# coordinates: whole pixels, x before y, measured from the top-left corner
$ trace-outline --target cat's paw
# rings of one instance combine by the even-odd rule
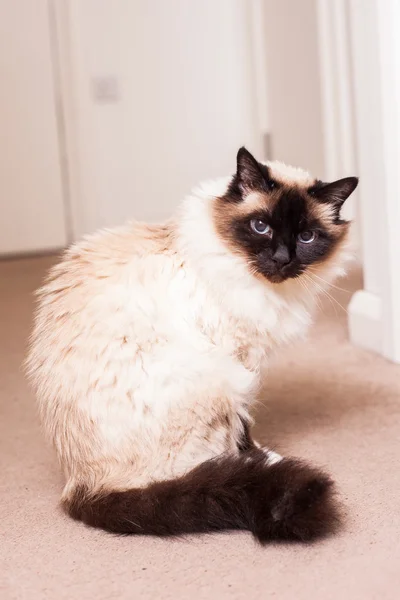
[[[270,466],[279,462],[284,458],[278,453],[265,447],[262,448],[267,460],[267,464]]]
[[[285,458],[269,466],[266,472],[263,484],[253,498],[255,515],[255,520],[253,533],[260,542],[266,542],[272,539],[288,540],[311,541],[325,536],[336,531],[340,523],[340,510],[336,500],[333,481],[327,474],[316,468],[297,460]]]

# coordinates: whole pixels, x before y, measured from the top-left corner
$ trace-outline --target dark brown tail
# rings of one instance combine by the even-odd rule
[[[184,476],[174,480],[154,483],[145,488],[118,492],[105,492],[95,497],[82,488],[78,489],[72,499],[66,505],[66,509],[73,518],[81,520],[89,525],[122,534],[151,534],[161,536],[170,536],[198,532],[207,532],[228,529],[250,530],[262,544],[270,540],[294,540],[309,541],[326,535],[335,530],[338,523],[338,511],[334,499],[332,480],[322,472],[299,461],[291,459],[284,459],[268,467],[264,453],[260,450],[252,450],[237,457],[222,457],[205,462]]]

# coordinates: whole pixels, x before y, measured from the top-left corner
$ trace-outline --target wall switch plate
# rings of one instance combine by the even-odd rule
[[[94,100],[98,103],[114,103],[120,101],[120,92],[118,79],[114,76],[110,76],[98,76],[92,78],[92,91]]]

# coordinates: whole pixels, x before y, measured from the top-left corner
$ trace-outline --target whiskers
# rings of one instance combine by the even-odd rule
[[[318,275],[316,273],[312,268],[313,267],[308,267],[308,272],[312,273],[314,277],[318,278],[319,280],[330,287],[343,292],[347,293],[350,291],[348,290],[340,287],[327,281]]]
[[[309,286],[307,286],[306,282],[303,280],[304,272],[301,275],[298,280],[301,285],[305,291],[310,297],[311,301],[313,304],[315,303],[320,311],[322,311],[322,305],[318,297],[312,291]]]
[[[299,275],[295,280],[304,290],[305,296],[310,298],[310,303],[318,308],[322,313],[324,308],[321,298],[327,298],[334,309],[336,316],[338,313],[337,306],[346,314],[348,314],[347,308],[344,307],[332,294],[329,290],[336,290],[347,293],[349,291],[326,280],[318,274],[310,267],[309,267]],[[250,263],[248,266],[251,275],[260,276],[261,274],[259,270],[255,264]],[[284,289],[288,290],[289,289],[284,287],[287,280],[284,280],[277,288],[282,294]],[[294,280],[292,279],[287,279],[288,284]]]
[[[324,286],[330,286],[333,288],[338,289],[342,291],[346,291],[328,282],[313,272],[310,268],[308,272],[303,273],[302,277],[303,277],[313,285],[317,290],[319,294],[321,294],[328,299],[335,310],[335,314],[337,315],[337,306],[347,314],[349,313],[346,308],[335,298],[332,295]]]

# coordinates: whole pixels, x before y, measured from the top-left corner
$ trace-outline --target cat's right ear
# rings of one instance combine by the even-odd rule
[[[237,161],[236,182],[240,190],[243,194],[252,190],[262,189],[265,186],[264,177],[259,164],[252,154],[244,147],[241,147],[237,154]]]
[[[358,177],[347,177],[330,183],[321,184],[315,188],[313,195],[321,202],[326,203],[331,203],[339,209],[350,195],[354,192],[358,184]]]

